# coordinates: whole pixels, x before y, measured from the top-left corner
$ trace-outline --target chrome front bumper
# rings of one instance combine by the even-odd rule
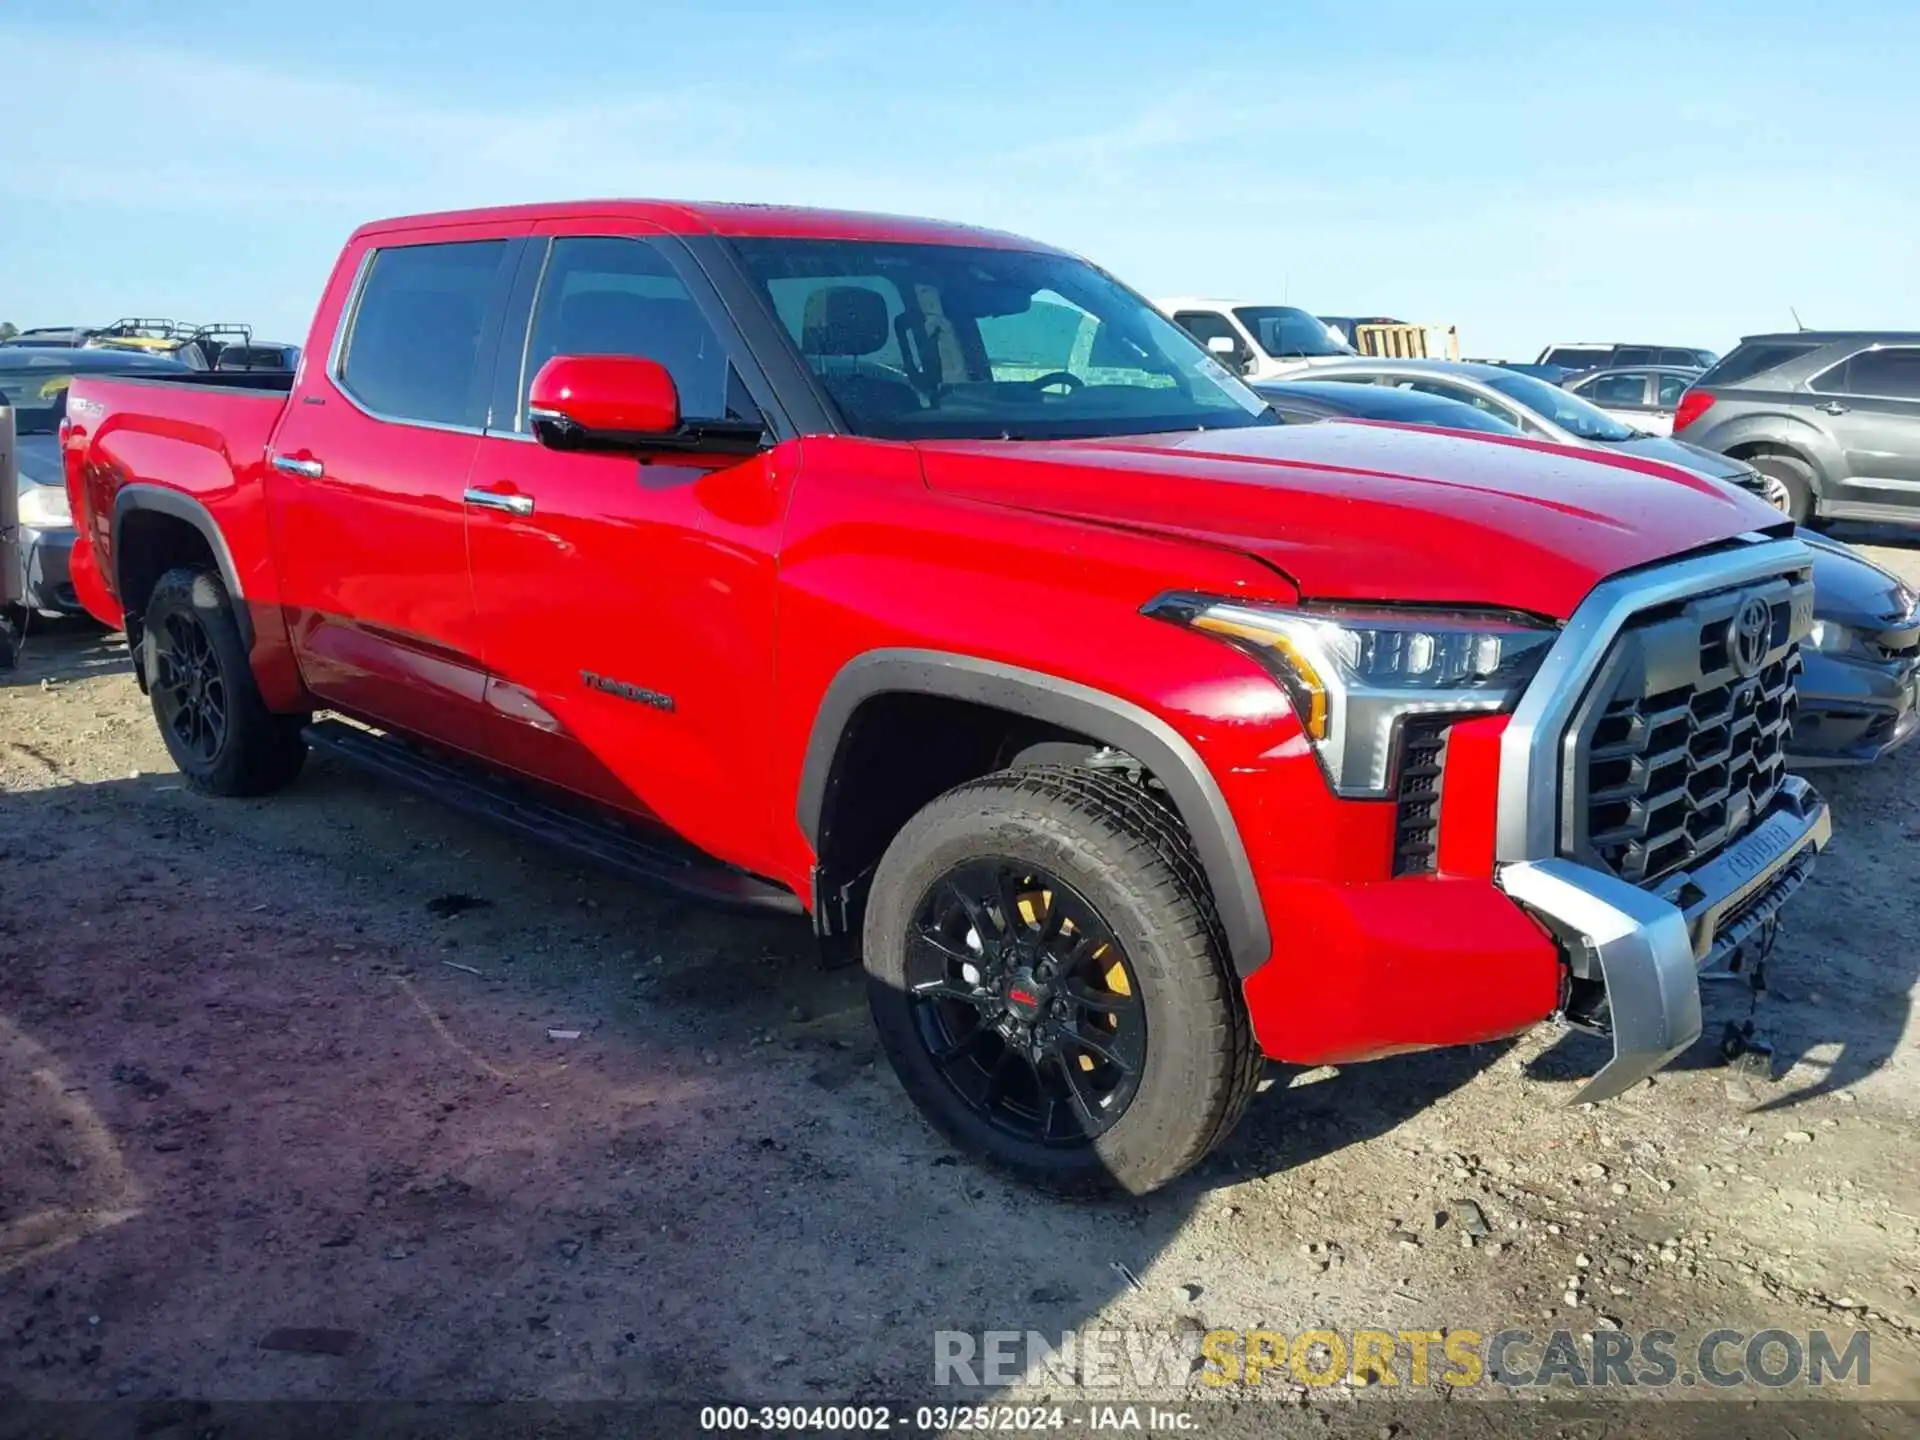
[[[1642,889],[1601,871],[1560,858],[1509,862],[1498,867],[1495,878],[1506,893],[1546,925],[1564,947],[1573,979],[1603,988],[1604,1004],[1587,1012],[1586,1023],[1613,1039],[1615,1056],[1575,1097],[1576,1102],[1612,1098],[1652,1074],[1693,1043],[1702,1032],[1699,974],[1728,965],[1773,919],[1784,900],[1804,883],[1815,855],[1827,845],[1832,830],[1828,807],[1805,780],[1788,776],[1763,820],[1705,864],[1665,879],[1656,891]]]

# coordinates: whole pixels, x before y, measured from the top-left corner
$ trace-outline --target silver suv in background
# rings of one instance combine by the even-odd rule
[[[1674,433],[1689,442],[1745,461],[1778,480],[1789,490],[1795,519],[1827,518],[1904,523],[1920,523],[1920,332],[1801,332],[1750,336],[1700,377],[1683,397],[1674,418]]]

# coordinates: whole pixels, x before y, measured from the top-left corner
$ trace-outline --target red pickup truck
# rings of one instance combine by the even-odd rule
[[[313,745],[597,859],[719,901],[808,912],[824,940],[864,960],[877,1027],[907,1093],[958,1144],[1051,1187],[1152,1189],[1204,1156],[1242,1113],[1266,1057],[1313,1066],[1506,1036],[1554,1015],[1612,1036],[1614,1057],[1581,1093],[1605,1098],[1653,1072],[1700,1034],[1699,972],[1755,959],[1830,831],[1825,804],[1783,765],[1801,638],[1811,623],[1810,555],[1769,507],[1710,481],[1557,447],[1353,422],[1290,427],[1152,306],[1086,261],[1029,241],[952,224],[753,206],[605,201],[381,221],[352,236],[325,290],[298,375],[75,380],[64,439],[80,594],[99,619],[122,626],[174,761],[198,790],[254,796],[290,783]]]

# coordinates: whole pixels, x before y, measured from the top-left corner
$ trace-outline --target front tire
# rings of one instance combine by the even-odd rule
[[[935,1127],[960,1147],[1038,1186],[1064,1192],[1151,1192],[1197,1163],[1233,1128],[1253,1094],[1262,1067],[1205,880],[1178,816],[1149,792],[1110,774],[1072,767],[1044,766],[991,774],[948,792],[925,807],[896,836],[876,870],[865,921],[864,955],[874,1022],[902,1084]]]
[[[157,581],[145,611],[140,657],[155,717],[170,755],[185,781],[200,792],[227,797],[259,796],[281,788],[297,776],[307,752],[299,730],[306,717],[271,713],[259,693],[227,590],[215,571],[190,565],[168,571]]]

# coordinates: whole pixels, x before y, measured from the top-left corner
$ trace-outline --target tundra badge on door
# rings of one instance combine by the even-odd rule
[[[675,702],[672,696],[650,689],[608,677],[586,670],[580,670],[580,674],[583,684],[590,688],[633,702],[646,705],[671,714],[675,709]]]

